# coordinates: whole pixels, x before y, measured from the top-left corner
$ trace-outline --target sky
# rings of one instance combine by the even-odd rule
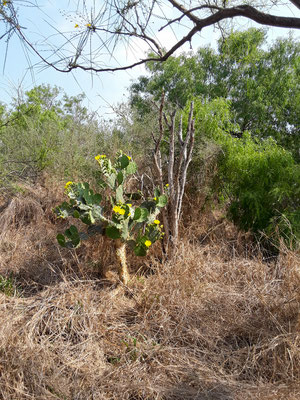
[[[98,116],[105,119],[113,118],[114,112],[120,102],[126,101],[129,87],[132,81],[146,72],[143,66],[130,70],[111,73],[102,73],[92,76],[88,72],[78,71],[66,74],[57,72],[50,68],[42,68],[35,56],[26,52],[17,38],[12,38],[7,47],[4,40],[0,40],[0,101],[9,104],[12,98],[16,96],[19,89],[26,91],[39,84],[47,84],[59,86],[71,97],[83,92],[86,96],[85,105],[91,110],[97,112]],[[50,38],[54,44],[58,37],[53,35],[53,30],[51,26],[55,26],[57,30],[65,32],[74,30],[75,24],[84,25],[86,16],[67,12],[63,5],[72,4],[72,0],[68,1],[58,0],[36,0],[42,8],[39,12],[34,8],[30,7],[20,8],[21,18],[20,22],[28,28],[26,32],[35,40],[40,40],[44,37],[46,42]],[[209,45],[216,47],[219,31],[211,27],[207,27],[192,42],[194,51],[201,46]],[[141,48],[136,44],[132,52],[124,47],[117,49],[116,58],[121,61],[132,62],[144,56],[147,48]],[[272,12],[279,15],[294,16],[300,16],[300,11],[295,7],[282,6]],[[268,36],[270,43],[278,37],[286,37],[289,33],[289,29],[268,28]],[[176,40],[174,33],[166,29],[160,35],[160,41],[169,45]],[[243,18],[235,19],[236,29],[246,29],[252,26],[259,26]],[[189,51],[189,47],[184,47],[179,51]],[[295,32],[294,36],[300,38],[300,32]],[[176,34],[180,36],[182,34],[179,30]],[[74,9],[77,1],[73,0]],[[168,14],[171,10],[165,10]],[[6,56],[6,47],[8,51]]]

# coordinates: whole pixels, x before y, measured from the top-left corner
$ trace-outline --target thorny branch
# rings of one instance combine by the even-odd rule
[[[58,71],[67,73],[77,69],[98,73],[102,72],[126,70],[151,61],[162,62],[166,60],[187,42],[191,42],[192,38],[208,26],[218,26],[223,20],[231,20],[237,17],[244,17],[261,25],[285,28],[300,29],[300,16],[289,17],[272,14],[272,10],[279,1],[266,0],[263,4],[267,7],[255,6],[256,2],[249,0],[248,4],[238,4],[238,0],[217,0],[213,2],[206,0],[184,0],[180,2],[176,0],[144,0],[105,0],[94,6],[90,12],[86,0],[78,0],[77,11],[73,13],[73,20],[82,19],[82,25],[79,31],[72,31],[67,33],[56,31],[55,42],[49,37],[37,42],[30,37],[30,31],[18,21],[22,16],[22,7],[29,6],[39,9],[37,3],[26,0],[10,1],[0,3],[0,22],[4,27],[4,31],[0,36],[0,40],[6,38],[10,39],[12,34],[16,34],[23,44],[40,59],[41,63]],[[126,46],[134,52],[142,44],[147,45],[154,53],[130,63],[118,58],[118,51]],[[169,47],[159,42],[158,33],[167,28],[172,28],[180,36],[175,44]],[[300,8],[300,0],[286,0],[283,4],[293,6],[295,16]],[[78,9],[82,5],[82,12]]]

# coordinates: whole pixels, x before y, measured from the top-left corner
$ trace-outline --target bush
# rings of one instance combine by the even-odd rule
[[[14,182],[27,179],[36,179],[41,171],[46,171],[49,175],[59,178],[75,179],[79,177],[84,179],[96,172],[92,158],[95,148],[99,147],[104,148],[109,133],[103,132],[94,116],[88,113],[87,109],[82,105],[83,96],[69,97],[60,89],[41,85],[27,92],[12,104],[10,110],[0,109],[0,117],[3,121],[1,130],[0,153],[0,186],[7,188],[13,186]]]
[[[253,140],[247,132],[241,139],[233,138],[228,135],[223,137],[223,147],[226,153],[221,162],[221,176],[224,182],[223,188],[229,201],[229,216],[240,228],[257,233],[263,231],[273,233],[277,228],[278,235],[283,235],[286,239],[290,239],[292,234],[300,240],[299,198],[300,194],[300,166],[296,164],[291,154],[276,144],[274,140],[270,138],[263,141]]]

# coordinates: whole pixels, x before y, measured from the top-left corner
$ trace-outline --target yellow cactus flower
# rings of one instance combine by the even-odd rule
[[[102,154],[103,155],[97,154],[99,155],[95,156],[95,158],[98,162],[100,159],[105,159],[106,157],[106,155]]]
[[[160,223],[160,221],[158,220],[154,220],[154,224],[159,225]]]
[[[164,185],[167,187],[169,187],[169,184]]]
[[[146,247],[150,247],[152,243],[150,240],[146,240],[144,244],[145,244]]]
[[[66,183],[65,188],[66,189],[72,184],[74,183],[71,181],[70,181]]]
[[[89,27],[93,26],[89,23],[85,25],[87,26],[85,27]]]
[[[122,154],[128,158],[128,160],[131,160],[131,157],[124,153]]]
[[[74,27],[77,28],[80,26],[77,24],[76,23]]]
[[[123,215],[125,214],[125,210],[121,208],[122,207],[116,205],[116,206],[113,207],[113,211],[116,213],[121,214],[119,215]]]

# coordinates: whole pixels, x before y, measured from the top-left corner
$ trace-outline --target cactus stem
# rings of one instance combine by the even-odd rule
[[[118,238],[115,242],[116,256],[118,264],[118,272],[120,280],[126,285],[128,283],[130,276],[128,271],[126,255],[126,244],[124,243],[119,239]]]

